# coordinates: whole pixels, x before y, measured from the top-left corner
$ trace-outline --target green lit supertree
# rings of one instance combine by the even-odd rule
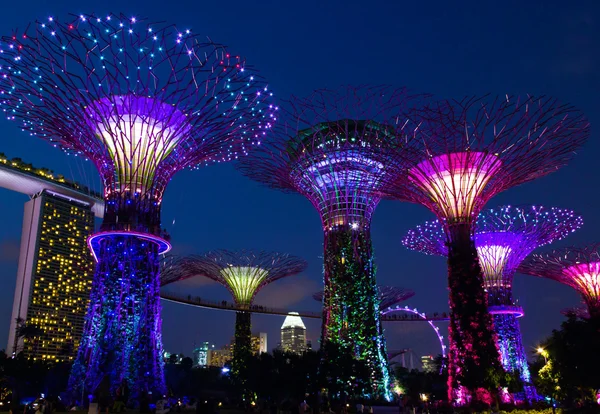
[[[234,300],[237,309],[233,353],[232,372],[243,386],[247,377],[247,360],[252,355],[251,342],[251,314],[250,309],[256,295],[263,287],[281,278],[298,274],[306,269],[307,264],[303,259],[287,254],[280,253],[258,252],[244,250],[235,252],[224,250],[215,250],[199,256],[191,256],[168,260],[164,262],[161,280],[163,285],[176,281],[198,276],[209,278],[221,284],[228,289]]]
[[[247,159],[240,160],[240,168],[245,175],[278,190],[300,193],[310,201],[320,214],[324,236],[324,289],[321,349],[325,350],[321,366],[337,366],[326,353],[328,349],[341,349],[335,355],[347,354],[366,363],[369,369],[369,377],[360,380],[368,383],[371,395],[391,397],[386,351],[381,328],[376,273],[370,230],[372,216],[386,187],[386,178],[392,182],[391,156],[397,145],[398,129],[402,127],[402,122],[398,115],[415,99],[406,90],[380,86],[376,87],[344,87],[337,91],[319,90],[307,98],[292,98],[285,112],[283,122],[271,141],[252,151]],[[344,386],[347,393],[354,393],[348,380],[340,380]]]

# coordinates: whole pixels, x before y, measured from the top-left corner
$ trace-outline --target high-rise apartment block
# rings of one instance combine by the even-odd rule
[[[307,350],[306,333],[306,327],[297,312],[290,312],[286,317],[281,328],[281,347],[284,352],[290,352],[300,354]]]
[[[25,204],[24,217],[16,286],[7,349],[9,353],[24,352],[28,358],[56,361],[73,360],[83,332],[84,318],[87,309],[94,267],[93,260],[86,243],[86,239],[94,229],[94,214],[90,203],[51,191],[43,191]]]
[[[222,367],[232,360],[233,352],[232,354],[233,345],[236,339],[232,339],[231,343],[220,349],[214,349],[214,345],[208,349],[206,366]],[[252,353],[256,355],[267,352],[267,334],[263,332],[255,334],[252,334],[251,341],[251,345]],[[208,345],[208,342],[203,343]]]

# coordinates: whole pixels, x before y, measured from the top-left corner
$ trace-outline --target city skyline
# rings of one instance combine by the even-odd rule
[[[185,23],[241,50],[266,74],[278,95],[286,97],[291,93],[306,95],[316,87],[373,81],[374,72],[378,81],[449,96],[486,92],[545,92],[580,106],[596,124],[600,119],[591,85],[598,85],[597,56],[590,53],[599,37],[597,24],[586,20],[591,11],[567,5],[526,4],[516,12],[484,5],[440,6],[435,13],[436,25],[424,17],[426,10],[420,5],[379,5],[369,10],[357,3],[328,5],[319,16],[313,15],[316,4],[308,3],[294,14],[281,6],[248,8],[230,12],[230,23],[221,28],[207,15],[222,12],[223,5],[207,5],[206,13],[193,6],[167,11],[164,18]],[[268,250],[283,250],[307,258],[310,266],[306,276],[298,282],[269,287],[256,298],[259,305],[279,304],[301,309],[318,310],[309,295],[321,288],[320,237],[313,223],[319,219],[303,199],[259,188],[227,165],[204,171],[187,172],[175,178],[164,199],[163,222],[173,237],[175,253],[201,253],[209,249],[255,247]],[[433,218],[426,210],[413,205],[383,201],[373,219],[373,235],[380,284],[403,285],[418,292],[409,303],[427,312],[447,310],[444,259],[421,257],[400,247],[400,238],[411,226]],[[589,194],[587,182],[598,177],[593,157],[599,144],[593,138],[571,165],[556,174],[512,190],[490,201],[490,208],[507,203],[538,203],[578,210],[587,223],[567,245],[595,239],[600,220],[594,213],[598,195]],[[558,310],[581,302],[575,292],[551,281],[516,275],[515,290],[526,313],[522,329],[529,357],[533,347],[564,319]],[[93,185],[97,177],[77,159],[69,158],[3,121],[0,130],[5,138],[0,151],[50,168]],[[163,302],[165,348],[187,347],[187,320],[196,319],[199,333],[208,329],[225,343],[233,323],[231,313],[196,309]],[[22,209],[26,197],[2,189],[1,277],[6,281],[3,314],[9,315],[16,272]],[[400,347],[389,342],[411,341],[417,329],[426,354],[436,354],[436,339],[423,324],[385,324],[389,349]],[[8,6],[0,22],[2,33],[10,33],[13,27],[24,27],[31,17],[16,6]],[[81,6],[69,1],[52,8],[35,1],[31,5],[36,17],[79,10]],[[163,17],[159,2],[133,3],[126,12]],[[285,26],[308,19],[321,24],[313,31],[296,37]],[[268,336],[274,337],[281,322],[273,316],[256,315],[254,326],[272,326]],[[215,286],[205,285],[197,289],[200,296],[226,300],[227,293]],[[305,71],[305,64],[298,65],[298,55],[312,56],[323,65],[324,70]],[[364,15],[364,29],[357,31],[337,23]],[[318,345],[318,322],[306,321],[310,338]],[[257,22],[256,30],[237,30],[249,16]],[[433,27],[427,34],[415,37],[413,32],[423,24]],[[352,70],[342,73],[334,62],[352,62]],[[336,47],[314,47],[318,39],[324,38]],[[472,22],[481,33],[477,38],[469,35]],[[9,316],[5,316],[0,332],[7,333]],[[421,65],[402,65],[407,56]],[[405,51],[391,57],[382,51],[401,50]],[[521,33],[509,33],[511,26],[523,27]],[[475,22],[473,8],[484,14]],[[346,39],[353,48],[336,46]],[[303,286],[311,283],[311,291],[304,294]],[[287,303],[279,296],[288,289]],[[574,39],[569,31],[574,30],[580,36]],[[194,218],[199,208],[203,217]],[[116,7],[116,1],[102,7]],[[522,25],[532,19],[535,24]],[[526,45],[519,45],[524,36]]]

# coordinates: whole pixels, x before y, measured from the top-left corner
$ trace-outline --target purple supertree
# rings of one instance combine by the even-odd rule
[[[401,166],[401,173],[389,177],[397,178],[386,195],[396,199],[422,204],[434,212],[442,223],[449,248],[448,263],[449,302],[451,313],[449,328],[449,397],[456,405],[465,403],[462,392],[469,394],[482,388],[481,397],[497,389],[500,364],[494,338],[491,318],[487,310],[481,270],[472,238],[475,219],[488,200],[501,191],[555,171],[566,163],[589,136],[589,124],[580,112],[569,106],[558,104],[554,99],[529,97],[523,98],[506,96],[490,100],[473,98],[435,102],[409,113],[403,129],[403,144],[396,153],[396,165]]]
[[[376,394],[391,398],[385,346],[380,327],[378,299],[370,231],[371,217],[381,198],[380,192],[386,188],[384,177],[390,173],[390,156],[397,144],[398,115],[413,98],[406,90],[381,87],[343,87],[339,91],[319,90],[306,99],[292,98],[274,141],[258,149],[242,160],[240,167],[244,174],[273,188],[287,192],[297,192],[307,197],[320,214],[324,233],[324,293],[321,347],[326,350],[333,347],[342,350],[335,355],[350,354],[368,364],[371,374],[369,378],[362,378]],[[323,365],[336,366],[327,355],[323,359]],[[346,388],[348,381],[340,380],[338,385]]]
[[[126,381],[133,399],[145,391],[165,392],[161,353],[162,349],[159,292],[159,255],[171,248],[160,224],[160,208],[164,191],[173,174],[182,169],[235,159],[252,145],[260,142],[274,120],[273,107],[268,103],[271,93],[239,56],[230,53],[222,46],[171,25],[148,23],[132,17],[110,14],[72,16],[63,20],[52,18],[32,24],[26,31],[3,39],[0,56],[0,102],[8,119],[16,121],[22,129],[67,151],[91,160],[99,170],[103,185],[106,208],[101,230],[88,240],[97,262],[83,338],[70,380],[71,390],[85,385],[85,391],[93,391],[104,377],[114,390]]]
[[[524,315],[523,309],[515,304],[512,294],[512,282],[517,267],[532,251],[541,246],[563,238],[583,226],[583,219],[572,211],[556,208],[546,208],[539,206],[504,206],[494,209],[485,210],[479,214],[475,226],[474,242],[483,273],[483,285],[487,293],[488,309],[492,316],[497,345],[502,365],[505,371],[518,374],[524,384],[527,397],[530,401],[535,399],[535,390],[531,384],[531,379],[522,342],[518,318]],[[438,221],[432,221],[409,231],[402,242],[407,248],[429,254],[447,256],[448,252],[447,241],[442,224]]]
[[[557,281],[573,288],[582,296],[583,300],[587,306],[588,318],[600,324],[600,242],[583,247],[569,247],[555,250],[549,253],[535,254],[526,259],[516,270],[520,273],[542,277]]]
[[[219,283],[228,289],[232,296],[237,307],[250,308],[257,293],[265,286],[284,277],[292,276],[306,270],[307,264],[304,260],[287,254],[276,253],[245,251],[234,252],[223,250],[215,250],[200,256],[183,257],[166,263],[163,268],[164,275],[160,277],[163,285],[196,276],[207,277]],[[241,310],[236,313],[235,338],[233,350],[232,372],[244,385],[247,377],[247,365],[248,359],[252,353],[251,344],[251,312]]]
[[[394,305],[412,298],[416,294],[413,290],[400,287],[386,286],[378,286],[379,296],[379,302],[380,310],[384,310]],[[324,291],[320,291],[312,295],[314,299],[319,302],[323,303]]]

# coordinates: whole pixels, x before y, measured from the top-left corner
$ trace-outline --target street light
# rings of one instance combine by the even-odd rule
[[[537,353],[543,356],[545,360],[545,365],[549,364],[548,363],[548,355],[549,357],[548,351],[541,347],[537,347]],[[553,414],[556,412],[555,409],[555,400],[554,395],[555,391],[553,387],[552,391],[551,400],[552,410]]]
[[[544,348],[540,347],[537,348],[537,353],[543,356],[545,360],[546,365],[548,361],[548,352]]]

